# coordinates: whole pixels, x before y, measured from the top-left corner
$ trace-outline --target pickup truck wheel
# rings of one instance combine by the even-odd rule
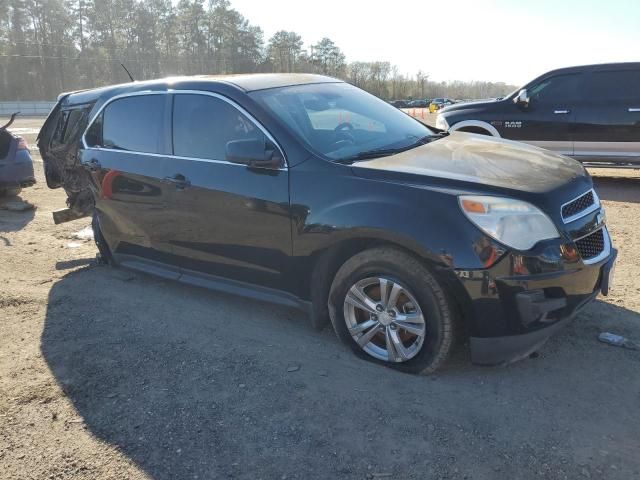
[[[102,234],[100,226],[98,217],[95,211],[94,211],[92,219],[92,228],[94,235],[94,240],[98,249],[102,262],[106,264],[113,264],[113,258],[110,250],[107,243]]]
[[[454,316],[445,291],[427,267],[405,252],[391,248],[376,248],[359,253],[346,262],[337,272],[330,291],[328,303],[332,324],[339,338],[361,357],[405,372],[428,374],[437,370],[446,360],[454,342]]]

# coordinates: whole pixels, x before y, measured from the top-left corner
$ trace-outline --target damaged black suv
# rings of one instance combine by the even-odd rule
[[[61,95],[38,138],[49,187],[66,189],[69,208],[55,218],[60,221],[92,214],[95,238],[102,257],[110,263],[201,286],[306,309],[319,329],[330,320],[338,336],[360,356],[406,371],[429,373],[443,365],[458,335],[469,334],[473,361],[483,364],[498,364],[516,360],[535,350],[600,292],[607,295],[616,254],[606,228],[604,213],[588,173],[578,162],[528,145],[458,132],[450,134],[429,128],[381,100],[339,80],[313,75],[268,74],[221,77],[188,77],[136,83]]]

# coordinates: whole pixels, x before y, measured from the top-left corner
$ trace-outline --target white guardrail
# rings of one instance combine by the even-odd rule
[[[57,102],[35,101],[27,102],[20,101],[18,102],[0,102],[0,116],[8,116],[15,112],[20,112],[22,116],[46,116],[51,110]]]

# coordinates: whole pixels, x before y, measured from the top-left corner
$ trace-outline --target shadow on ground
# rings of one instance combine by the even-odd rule
[[[606,176],[594,176],[593,181],[597,192],[601,199],[606,200],[620,202],[627,202],[640,203],[640,177]]]
[[[11,197],[0,197],[0,247],[5,246],[11,246],[11,240],[2,234],[4,233],[13,232],[21,230],[33,220],[35,216],[35,209],[31,208],[23,211],[6,210],[6,206],[10,204],[20,206],[25,204],[20,196],[13,196]]]
[[[113,268],[89,266],[61,278],[50,291],[41,348],[49,368],[94,437],[115,446],[154,479],[223,478],[475,478],[629,478],[637,478],[639,470],[640,420],[637,414],[640,354],[597,343],[597,333],[605,329],[640,338],[640,314],[602,302],[593,303],[564,331],[542,349],[540,357],[502,368],[482,368],[469,365],[465,353],[459,354],[444,373],[430,378],[405,375],[354,358],[330,332],[314,333],[304,316],[292,310],[205,291]]]
[[[56,270],[66,270],[82,266],[86,266],[90,265],[97,260],[94,258],[79,258],[81,259],[76,259],[61,261],[56,262],[55,266]]]

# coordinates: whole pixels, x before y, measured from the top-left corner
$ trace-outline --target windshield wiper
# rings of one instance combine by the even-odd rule
[[[358,161],[362,161],[370,159],[379,158],[395,154],[407,149],[402,148],[404,149],[395,148],[397,149],[377,149],[361,152],[357,154],[340,159],[335,161],[335,163],[346,164],[350,164],[354,163]]]
[[[352,164],[356,162],[388,156],[403,152],[431,142],[438,139],[449,135],[449,132],[442,131],[433,135],[429,135],[421,138],[412,144],[401,147],[393,148],[387,148],[375,149],[361,152],[357,154],[340,159],[335,161],[335,163],[344,164]]]

